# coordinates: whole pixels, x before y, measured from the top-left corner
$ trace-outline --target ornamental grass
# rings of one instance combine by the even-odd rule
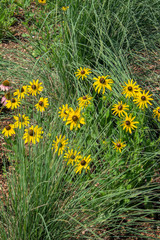
[[[3,69],[6,73],[0,86],[0,96],[11,95],[5,100],[7,104],[1,107],[1,117],[11,116],[11,124],[5,121],[0,133],[7,149],[7,155],[11,171],[7,171],[6,158],[3,159],[3,171],[7,180],[8,188],[8,195],[4,196],[5,204],[0,199],[0,239],[22,239],[26,240],[57,239],[157,239],[159,224],[159,183],[157,182],[159,170],[160,140],[159,136],[160,118],[159,96],[155,90],[144,83],[146,76],[137,76],[133,70],[144,65],[150,55],[154,53],[155,57],[158,44],[157,34],[159,6],[156,1],[129,1],[125,2],[85,1],[71,0],[68,5],[60,1],[37,1],[30,5],[30,1],[19,3],[24,8],[25,24],[32,23],[28,28],[31,35],[27,43],[31,45],[29,56],[31,60],[30,67],[28,58],[24,69],[15,63],[7,62],[1,59]],[[35,5],[34,20],[30,11]],[[154,82],[159,79],[152,71]],[[12,83],[4,82],[12,76]],[[14,83],[18,78],[20,82],[18,87]]]

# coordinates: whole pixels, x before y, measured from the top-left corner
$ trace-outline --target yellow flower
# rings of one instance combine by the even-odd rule
[[[132,97],[134,97],[137,92],[139,88],[139,87],[135,81],[133,84],[133,79],[131,79],[131,82],[129,79],[127,84],[125,81],[126,86],[123,86],[123,90],[122,94],[125,94],[127,98],[128,96],[129,98]]]
[[[42,85],[41,87],[42,83],[37,82],[40,80],[38,78],[35,82],[34,78],[32,83],[31,81],[29,87],[28,85],[28,90],[29,94],[32,94],[32,96],[36,96],[36,94],[39,94],[43,89]]]
[[[85,124],[85,121],[83,117],[82,118],[80,111],[82,110],[79,108],[74,111],[73,109],[70,110],[69,115],[67,120],[66,125],[70,124],[70,130],[73,130],[74,127],[76,130],[82,126],[79,124]]]
[[[61,134],[58,139],[57,135],[56,137],[56,141],[53,141],[52,147],[53,145],[52,150],[54,147],[55,150],[55,154],[58,150],[58,156],[62,154],[63,154],[63,152],[65,148],[68,143],[68,139],[65,139],[65,135],[64,134],[63,138]]]
[[[18,88],[13,94],[13,95],[18,97],[18,99],[21,98],[21,99],[25,97],[25,95],[29,95],[28,94],[27,90],[28,92],[27,87],[28,86],[24,86],[19,90]]]
[[[89,165],[88,165],[91,160],[91,156],[90,158],[91,155],[87,156],[89,157],[84,157],[80,160],[78,161],[75,167],[76,167],[75,170],[76,173],[80,172],[78,173],[81,174],[82,169],[85,169],[87,173],[87,170],[91,170],[90,169]]]
[[[65,6],[67,7],[63,6],[61,9],[61,10],[66,11],[69,7],[70,6]]]
[[[132,115],[131,113],[128,117],[127,112],[126,115],[125,119],[124,119],[122,124],[120,125],[123,126],[123,131],[125,128],[127,133],[129,130],[130,135],[132,132],[131,130],[136,128],[138,127],[134,125],[140,123],[136,121],[135,122],[133,121],[135,118],[134,116],[132,119]]]
[[[138,86],[137,85],[133,94],[134,99],[138,94],[142,92],[142,88],[141,88]]]
[[[114,145],[114,150],[115,148],[117,152],[118,150],[121,154],[122,147],[123,148],[127,145],[123,143],[125,142],[121,142],[121,140],[119,140],[115,142],[112,141],[112,142]]]
[[[26,129],[25,130],[25,134],[24,132],[23,138],[25,141],[25,143],[30,143],[30,142],[34,144],[37,142],[39,142],[40,138],[42,138],[42,136],[41,136],[43,132],[42,129],[42,127],[39,128],[37,124],[34,128],[33,124],[30,128]]]
[[[113,105],[113,109],[112,107],[113,114],[117,115],[117,113],[120,118],[122,115],[122,117],[126,114],[125,110],[128,110],[129,106],[130,105],[124,104],[121,102],[123,101],[119,102],[118,103],[118,104]]]
[[[24,115],[20,116],[22,115],[20,114],[17,116],[13,116],[16,122],[14,123],[14,127],[17,128],[21,129],[22,127],[27,126],[28,126],[29,122],[29,117],[28,117]]]
[[[98,78],[94,78],[92,79],[96,80],[93,85],[95,87],[95,91],[99,90],[98,91],[98,94],[101,90],[102,89],[103,89],[103,93],[104,95],[105,91],[106,88],[110,90],[111,91],[112,89],[110,85],[111,84],[113,83],[113,80],[109,78],[106,78],[110,76],[108,75],[106,76],[98,76]]]
[[[46,0],[39,0],[37,1],[41,4],[45,4],[46,2]]]
[[[14,133],[15,135],[14,126],[13,124],[11,124],[7,125],[2,131],[2,135],[3,133],[5,137],[12,136]]]
[[[142,94],[141,91],[135,98],[133,101],[138,105],[140,109],[144,109],[145,107],[148,108],[147,103],[151,105],[152,105],[150,102],[150,100],[154,100],[151,98],[152,94],[148,95],[149,91],[146,93],[145,94],[145,89]]]
[[[60,117],[64,120],[62,121],[66,121],[67,120],[70,109],[69,107],[68,109],[68,104],[64,105],[61,106],[63,107],[59,107],[60,111],[58,112]]]
[[[35,106],[36,106],[37,110],[42,112],[45,111],[45,107],[46,109],[49,105],[48,100],[48,98],[45,98],[41,97],[39,101]]]
[[[75,71],[76,78],[77,77],[79,78],[77,79],[82,78],[83,81],[83,78],[87,78],[87,74],[88,76],[91,72],[91,69],[87,68],[83,68],[83,70],[81,66],[79,70],[78,68],[76,73]]]
[[[83,109],[83,108],[87,107],[90,103],[93,97],[92,97],[88,95],[78,98],[79,103],[79,107]]]
[[[78,153],[75,149],[75,152],[73,149],[69,150],[68,148],[68,152],[66,152],[64,156],[65,160],[65,161],[69,161],[67,163],[67,165],[71,163],[73,167],[73,164],[80,160],[82,158],[79,151]]]
[[[6,106],[9,110],[10,107],[13,111],[13,109],[19,107],[20,105],[20,100],[15,98],[10,99],[12,100],[6,100]]]
[[[158,117],[158,121],[160,121],[160,107],[157,107],[157,108],[153,110],[154,118],[157,116]]]

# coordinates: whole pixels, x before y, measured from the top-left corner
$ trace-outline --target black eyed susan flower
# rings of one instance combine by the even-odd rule
[[[158,121],[160,121],[160,107],[157,107],[157,108],[153,110],[154,118],[157,116],[158,117]]]
[[[46,109],[49,105],[48,100],[48,98],[45,98],[41,97],[39,101],[35,106],[36,106],[37,110],[42,112],[45,111],[45,107]]]
[[[13,124],[11,124],[7,125],[2,131],[2,135],[3,133],[5,137],[12,136],[14,133],[15,135],[14,126]]]
[[[139,87],[135,81],[133,84],[133,79],[131,79],[131,82],[129,79],[127,84],[125,81],[126,86],[123,86],[123,90],[122,94],[125,94],[127,98],[128,96],[129,98],[132,97],[134,97],[139,89]]]
[[[36,96],[36,94],[39,94],[43,89],[42,85],[41,87],[42,83],[39,83],[39,79],[38,78],[35,82],[34,78],[32,83],[31,81],[30,84],[28,87],[28,93],[32,95],[32,96]]]
[[[5,91],[9,91],[12,87],[11,88],[11,83],[7,80],[3,81],[0,85],[0,90]]]
[[[95,91],[98,91],[98,94],[101,90],[102,88],[103,92],[102,92],[104,95],[105,91],[106,88],[110,90],[111,91],[112,89],[110,85],[111,84],[113,83],[113,80],[109,78],[108,79],[109,75],[105,76],[98,76],[98,78],[93,78],[95,81],[93,85],[95,87]]]
[[[85,124],[85,121],[80,112],[81,110],[82,109],[78,108],[74,111],[71,107],[68,118],[67,119],[66,125],[70,124],[70,130],[73,130],[74,127],[76,130],[81,127],[81,124]]]
[[[43,134],[42,127],[38,127],[38,126],[37,124],[34,128],[33,124],[30,128],[26,129],[25,130],[25,134],[24,132],[23,139],[26,141],[24,142],[29,144],[30,143],[36,144],[36,142],[39,142],[42,137],[42,132]]]
[[[91,157],[90,156],[92,155],[87,156],[89,157],[83,157],[81,160],[77,161],[77,163],[75,167],[75,172],[78,173],[78,171],[80,175],[83,168],[84,169],[85,169],[87,173],[87,170],[90,170],[89,163],[91,161]]]
[[[129,130],[130,135],[132,132],[131,130],[136,128],[138,127],[134,124],[138,124],[140,122],[134,121],[135,117],[134,116],[133,118],[131,113],[128,117],[127,113],[125,118],[126,119],[124,119],[122,124],[120,125],[123,126],[123,131],[125,128],[127,133]]]
[[[66,10],[70,7],[68,6],[64,6],[60,9],[63,11],[68,11]]]
[[[90,95],[85,95],[85,96],[78,98],[79,103],[79,107],[83,109],[84,108],[85,108],[90,104],[93,97],[89,96]]]
[[[11,100],[6,100],[6,106],[9,110],[10,107],[12,110],[20,106],[20,100],[16,98],[12,98]]]
[[[146,94],[144,89],[143,93],[140,92],[135,98],[133,101],[137,104],[140,109],[144,109],[145,107],[148,108],[147,104],[153,105],[150,103],[150,100],[154,100],[151,98],[152,94],[149,95],[149,90]]]
[[[73,167],[73,164],[80,160],[82,157],[80,154],[80,152],[77,152],[75,149],[75,152],[72,148],[71,150],[69,149],[68,148],[68,152],[66,152],[64,156],[65,160],[65,161],[69,161],[67,163],[67,165],[71,163]]]
[[[45,4],[46,2],[46,0],[39,0],[37,1],[41,4]]]
[[[76,78],[77,77],[79,78],[77,79],[82,78],[83,81],[83,78],[87,78],[87,76],[91,73],[91,69],[87,68],[83,68],[83,70],[81,66],[79,70],[78,68],[76,73],[75,71]]]
[[[12,94],[15,96],[17,96],[18,100],[19,98],[22,99],[26,96],[24,95],[28,95],[28,93],[27,86],[23,86],[23,87],[20,88],[22,89],[18,89]]]
[[[118,104],[113,105],[112,112],[113,110],[113,114],[117,115],[117,113],[120,118],[122,115],[122,117],[127,113],[124,111],[128,110],[129,106],[130,105],[124,104],[121,102],[123,101],[119,102],[118,103]]]
[[[65,139],[65,135],[64,134],[63,138],[61,134],[58,139],[57,135],[56,137],[56,141],[53,141],[52,147],[53,145],[52,150],[54,147],[55,150],[55,154],[58,150],[58,156],[62,154],[63,154],[63,152],[65,148],[68,143],[68,139]]]
[[[68,117],[69,112],[71,108],[68,107],[68,104],[64,105],[61,106],[63,107],[59,107],[60,111],[58,112],[60,117],[64,120],[62,121],[66,121]]]
[[[23,113],[22,117],[20,113],[18,116],[13,116],[15,120],[14,127],[17,128],[21,129],[22,127],[27,126],[28,126],[29,122],[29,117],[25,116]]]
[[[115,142],[112,141],[112,142],[114,145],[114,150],[115,148],[117,152],[118,150],[121,154],[122,147],[123,148],[127,145],[125,143],[120,140],[118,140]]]

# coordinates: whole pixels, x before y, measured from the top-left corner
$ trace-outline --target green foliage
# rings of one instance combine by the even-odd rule
[[[0,4],[0,40],[2,39],[7,32],[8,30],[9,32],[9,27],[15,23],[16,21],[16,20],[13,15],[14,15],[14,12],[16,8],[16,5],[15,5],[13,0],[2,0]]]
[[[10,151],[8,158],[12,170],[10,176],[7,171],[6,160],[4,158],[4,168],[9,190],[9,198],[4,196],[6,208],[0,201],[0,239],[6,240],[11,239],[37,240],[42,239],[88,239],[123,238],[130,238],[156,239],[155,229],[158,225],[159,203],[159,187],[155,180],[159,166],[159,147],[160,141],[158,133],[159,124],[157,118],[153,119],[153,108],[159,106],[157,102],[158,96],[153,94],[154,100],[147,110],[140,110],[131,99],[126,99],[122,93],[122,87],[128,79],[134,78],[134,74],[128,64],[136,57],[140,66],[143,61],[139,53],[145,51],[149,54],[151,49],[156,50],[159,41],[158,36],[159,6],[157,1],[132,1],[126,0],[119,2],[111,0],[68,1],[48,1],[44,6],[35,1],[35,12],[31,11],[31,1],[20,0],[7,8],[0,28],[7,32],[16,5],[24,10],[24,19],[23,23],[30,34],[25,36],[29,43],[28,55],[21,57],[21,65],[0,58],[0,62],[3,72],[2,78],[13,76],[17,79],[21,79],[18,87],[28,83],[33,79],[39,79],[43,84],[44,90],[40,96],[49,98],[49,108],[42,113],[36,111],[35,106],[39,99],[39,95],[35,97],[30,95],[22,100],[21,108],[8,113],[14,115],[25,113],[30,119],[30,125],[37,125],[43,128],[43,138],[36,144],[25,144],[23,139],[24,129],[16,129],[15,137],[5,138],[7,147]],[[80,151],[83,157],[91,154],[90,171],[82,170],[82,174],[75,173],[75,165],[68,164],[64,159],[64,153],[59,156],[52,148],[53,141],[60,135],[68,137],[68,147]],[[78,106],[77,99],[89,93],[93,98],[92,103],[86,108],[81,111],[86,123],[77,130],[71,131],[69,125],[59,117],[60,106],[67,104],[75,110]],[[129,105],[128,114],[132,113],[138,122],[137,127],[131,134],[122,129],[122,118],[113,115],[112,108],[119,100]],[[106,90],[105,95],[98,94],[93,87],[93,77],[110,74],[113,80],[112,91]],[[83,81],[75,77],[75,71],[80,67],[91,67],[92,73]],[[120,138],[126,145],[121,152],[115,150],[113,143]],[[148,235],[150,229],[155,233],[153,238]],[[61,10],[62,6],[70,6],[66,11]],[[2,4],[9,4],[9,1],[3,1]],[[14,83],[11,93],[16,89]],[[148,229],[143,226],[149,225]]]

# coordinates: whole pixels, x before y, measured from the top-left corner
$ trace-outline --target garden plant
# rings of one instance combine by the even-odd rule
[[[159,58],[159,37],[160,5],[158,0],[124,0],[120,1],[106,0],[69,1],[49,0],[3,0],[0,4],[0,11],[6,9],[0,17],[0,42],[9,41],[15,42],[25,52],[18,53],[18,62],[0,57],[1,74],[0,85],[0,98],[1,138],[5,147],[5,158],[2,154],[3,172],[7,186],[7,195],[2,190],[2,196],[0,202],[0,240],[18,240],[105,239],[159,239],[160,193],[159,179],[160,163],[160,142],[159,131],[160,121],[159,78],[157,67]],[[20,24],[27,30],[22,35],[23,41],[15,37],[13,29],[16,24]],[[155,68],[150,67],[155,64]]]

